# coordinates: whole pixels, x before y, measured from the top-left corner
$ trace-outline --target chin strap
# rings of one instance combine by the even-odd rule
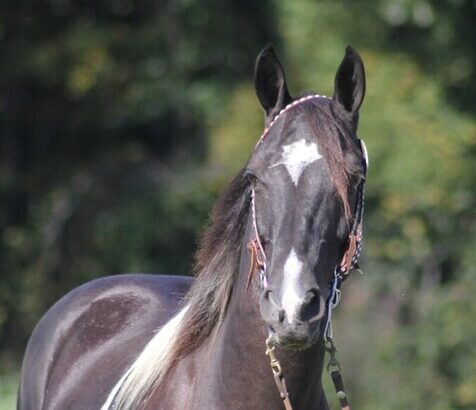
[[[284,406],[286,410],[293,410],[293,408],[289,398],[289,394],[287,390],[286,383],[281,367],[280,363],[275,354],[275,346],[272,341],[270,335],[266,340],[266,350],[265,354],[269,357],[270,361],[270,365],[277,388],[283,401]]]

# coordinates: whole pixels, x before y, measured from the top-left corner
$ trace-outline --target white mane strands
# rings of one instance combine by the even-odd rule
[[[150,391],[152,385],[159,384],[166,373],[172,364],[171,350],[174,344],[184,316],[189,307],[185,306],[168,322],[159,331],[149,342],[135,361],[120,379],[101,408],[101,410],[109,410],[110,408],[116,410],[129,410],[137,407],[142,400],[145,393]]]

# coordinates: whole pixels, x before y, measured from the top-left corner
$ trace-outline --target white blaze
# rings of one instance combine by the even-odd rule
[[[286,168],[294,184],[297,186],[300,177],[306,167],[313,162],[321,158],[322,158],[315,143],[307,143],[305,138],[288,145],[283,146],[282,161],[271,166],[274,167],[280,165],[284,165]]]
[[[294,249],[292,248],[284,266],[284,275],[281,292],[282,298],[281,304],[286,314],[287,321],[291,324],[296,314],[296,310],[301,306],[303,299],[300,290],[300,280],[303,264],[298,258]]]

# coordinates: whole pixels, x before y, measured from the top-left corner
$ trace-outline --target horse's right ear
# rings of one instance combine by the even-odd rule
[[[258,97],[265,111],[265,117],[266,125],[268,125],[281,109],[292,101],[287,88],[284,70],[280,62],[275,54],[274,48],[271,44],[267,44],[259,54],[255,63],[254,78],[255,89]]]

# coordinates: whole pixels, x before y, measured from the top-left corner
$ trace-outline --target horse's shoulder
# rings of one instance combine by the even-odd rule
[[[143,326],[150,321],[152,326],[160,326],[177,310],[181,300],[188,290],[192,281],[190,277],[141,274],[126,274],[103,277],[93,280],[78,287],[69,292],[53,305],[40,321],[34,333],[43,329],[48,332],[50,341],[57,336],[62,338],[66,336],[70,339],[74,333],[85,342],[91,340],[104,339],[132,328]]]
[[[192,278],[183,276],[174,276],[143,274],[125,274],[102,277],[88,282],[70,291],[51,307],[40,322],[61,321],[63,327],[78,321],[83,321],[94,316],[94,322],[109,319],[103,315],[112,315],[111,319],[121,313],[128,314],[138,311],[142,311],[150,309],[158,309],[159,313],[166,313],[174,310],[188,290],[192,282]],[[153,313],[157,315],[157,310]]]
[[[174,300],[182,298],[192,284],[193,278],[186,276],[158,275],[159,274],[137,274],[128,274],[114,275],[98,278],[84,284],[74,289],[65,295],[62,299],[68,304],[71,298],[80,303],[85,299],[94,300],[100,298],[114,298],[121,296],[131,297],[133,295],[145,297],[153,297],[164,298]]]

